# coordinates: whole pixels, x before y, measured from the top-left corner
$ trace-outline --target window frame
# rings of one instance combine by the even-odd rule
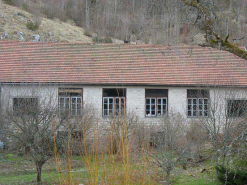
[[[166,89],[145,89],[145,118],[161,118],[163,116],[167,116],[168,114],[168,91],[170,90]],[[165,96],[161,95],[163,96],[157,96],[159,95],[153,96],[154,95],[150,96],[146,94],[148,94],[147,90],[162,90],[167,91],[163,94],[167,96]],[[160,98],[162,103],[164,99],[166,100],[166,104],[160,104],[161,108],[161,115],[158,115],[159,110],[158,109],[158,105],[159,107],[158,101]],[[147,106],[148,106],[147,102],[148,98],[150,102],[149,107],[150,105],[149,111],[150,115],[148,114],[147,113],[147,109],[148,111]],[[152,105],[155,105],[155,114],[152,114]],[[163,114],[162,109],[163,111],[163,106],[167,107],[166,108],[165,114]],[[156,100],[155,101],[155,104],[152,104],[152,99]],[[158,92],[157,94],[159,94]]]
[[[82,116],[83,104],[83,88],[60,88],[58,91],[58,105],[59,111],[58,109],[59,116],[62,116],[62,114],[69,116]],[[61,91],[65,91],[65,93],[69,93],[73,93],[73,91],[77,91],[82,95],[70,95],[72,94],[66,95],[60,95],[60,93],[64,93],[64,92]],[[61,99],[64,99],[63,104],[63,109],[61,109]],[[66,98],[68,101],[68,106],[66,109]],[[73,103],[73,99],[77,100],[76,101],[76,103]],[[77,108],[73,109],[73,104]],[[78,99],[80,99],[81,102],[78,103]],[[80,103],[80,108],[78,108],[78,106]],[[72,111],[75,110],[75,113]],[[78,110],[80,110],[79,114],[78,111]],[[68,111],[67,113],[65,112]],[[62,110],[64,111],[61,111]]]
[[[244,115],[247,114],[247,99],[227,99],[226,102],[226,114],[228,115],[225,115],[229,118],[239,118],[243,117],[243,115]],[[242,101],[246,102],[246,113],[244,113],[244,111],[242,116],[241,114],[240,116],[238,111],[238,115],[237,116],[231,115],[229,117],[229,112],[228,107],[229,109],[228,104],[229,106],[228,102],[231,101]]]
[[[187,89],[187,96],[186,113],[188,118],[192,118],[205,117],[205,118],[209,117],[209,113],[210,97],[210,91],[207,89]],[[189,97],[189,93],[188,92],[189,90],[194,91],[198,91],[195,97]],[[207,94],[207,96],[205,97],[203,97],[202,93],[199,92],[201,91],[205,91]],[[200,102],[202,99],[203,103],[201,105]],[[191,108],[193,109],[189,109],[189,106],[193,107]],[[205,106],[207,106],[207,110],[205,110]],[[200,106],[202,106],[202,110],[201,111]],[[203,114],[201,115],[200,116],[200,111]],[[196,109],[194,109],[194,106],[196,106]],[[189,101],[191,101],[190,105],[189,102]],[[190,116],[189,113],[189,112],[191,112]],[[194,100],[196,101],[194,104]],[[207,101],[207,103],[204,102]],[[207,113],[206,115],[204,114]],[[195,115],[194,113],[195,111]]]
[[[126,97],[127,89],[125,88],[102,88],[102,117],[119,116],[125,115],[126,109]],[[104,94],[104,90],[108,90],[110,89],[115,89],[113,90],[122,89],[123,91],[123,96],[105,96]],[[117,99],[120,100],[118,104],[119,104],[119,111],[116,112],[116,101]],[[109,100],[111,99],[112,101],[112,109],[109,109],[109,104],[110,106]],[[105,109],[105,100],[107,100],[107,109]],[[107,111],[107,115],[103,114],[106,112],[104,111]],[[123,109],[122,106],[122,99],[123,101]],[[109,111],[112,110],[111,112]]]
[[[23,99],[27,100],[28,99],[32,99],[37,100],[35,109],[37,110],[38,110],[40,102],[39,101],[39,97],[35,96],[19,96],[17,97],[13,97],[12,100],[12,111],[14,116],[20,116],[20,114],[25,115],[30,115],[34,112],[31,111],[30,113],[28,110],[20,111],[20,112],[16,110],[21,108],[20,107],[20,106],[16,108],[15,107],[15,100],[16,98],[18,102],[18,99]],[[31,107],[33,108],[27,108],[31,110],[32,110],[35,108]]]

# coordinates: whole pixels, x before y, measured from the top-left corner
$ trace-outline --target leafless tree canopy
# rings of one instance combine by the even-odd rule
[[[185,43],[187,44],[192,42],[196,44],[205,42],[205,37],[211,46],[217,47],[220,43],[222,47],[229,47],[228,43],[232,43],[242,45],[246,45],[246,10],[247,4],[246,0],[212,0],[208,1],[204,0],[173,0],[105,0],[63,0],[59,1],[55,0],[46,0],[40,1],[28,0],[16,0],[16,5],[27,8],[30,12],[40,12],[51,18],[57,18],[65,21],[69,19],[74,21],[77,25],[85,27],[90,32],[95,32],[99,37],[104,36],[116,38],[124,40],[141,41],[145,43],[162,44],[178,44]]]

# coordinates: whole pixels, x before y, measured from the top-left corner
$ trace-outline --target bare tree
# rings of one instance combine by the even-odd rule
[[[159,129],[160,130],[153,134],[152,138],[153,142],[153,145],[157,147],[157,152],[151,153],[148,154],[154,159],[154,164],[156,165],[163,170],[166,175],[166,180],[169,185],[171,182],[171,173],[175,168],[177,164],[181,163],[185,163],[186,162],[188,158],[192,158],[192,156],[189,149],[189,144],[185,136],[186,128],[185,130],[184,120],[182,116],[180,114],[170,113],[169,117],[164,117],[158,127]]]
[[[216,24],[217,26],[217,21],[219,18],[216,11],[217,7],[216,3],[214,1],[194,0],[183,0],[184,3],[189,6],[193,7],[203,16],[204,20],[206,38],[207,44],[212,47],[217,48],[228,51],[244,59],[247,59],[247,52],[244,50],[233,44],[228,41],[229,36],[229,32],[223,39],[221,32],[217,29]]]
[[[243,142],[243,137],[246,137],[247,129],[246,119],[247,105],[247,101],[239,98],[238,94],[243,97],[244,91],[237,93],[235,89],[231,89],[226,90],[222,89],[216,88],[211,91],[210,101],[208,109],[208,117],[199,117],[196,119],[192,120],[191,124],[197,123],[201,125],[201,127],[205,130],[209,137],[209,140],[212,146],[215,165],[217,166],[220,165],[224,166],[227,162],[227,157],[231,157],[231,153],[237,148],[234,144],[238,143],[242,139]],[[242,147],[240,143],[239,147]],[[235,147],[234,149],[233,144]]]
[[[34,161],[36,166],[37,174],[37,181],[40,185],[41,181],[41,173],[43,165],[47,162],[47,160],[53,156],[54,152],[58,152],[62,147],[64,138],[60,136],[57,132],[61,129],[66,129],[66,125],[65,121],[57,117],[57,109],[50,103],[46,104],[38,103],[37,98],[15,98],[13,104],[13,110],[7,110],[4,117],[5,119],[5,123],[7,126],[7,130],[8,144],[11,149],[16,150],[23,149],[29,150]]]

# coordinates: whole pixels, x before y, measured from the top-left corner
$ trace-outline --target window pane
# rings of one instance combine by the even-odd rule
[[[229,117],[241,117],[245,115],[246,113],[247,115],[247,100],[228,100],[227,103],[227,112]]]
[[[199,116],[203,116],[203,112],[201,111],[199,111]]]
[[[192,103],[192,99],[188,99],[188,104],[191,104]]]
[[[188,111],[188,116],[192,116],[191,111]]]
[[[203,99],[199,99],[199,103],[200,105],[203,104],[204,100],[203,102]]]
[[[159,99],[158,100],[158,104],[161,104],[161,101],[163,100]]]
[[[146,116],[151,116],[150,111],[151,110],[146,110]]]
[[[161,97],[167,97],[168,95],[168,90],[166,89],[146,89],[145,92],[145,96],[148,97],[158,97],[156,98]]]
[[[167,107],[168,106],[164,105],[163,106],[163,113],[166,114],[167,110],[166,106]]]
[[[191,116],[196,116],[196,111],[193,110],[193,115]]]

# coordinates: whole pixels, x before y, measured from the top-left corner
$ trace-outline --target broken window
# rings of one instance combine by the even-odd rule
[[[147,89],[145,90],[146,102],[146,117],[160,117],[164,115],[167,115],[167,107],[168,103],[167,102],[168,94],[168,90],[166,89]]]
[[[227,113],[228,117],[241,117],[247,114],[247,100],[228,100],[227,103]]]
[[[73,88],[75,89],[67,88],[69,89],[64,88],[60,88],[59,91],[59,115],[68,116],[68,115],[73,116],[78,115],[76,116],[81,116],[82,114],[82,89]]]
[[[188,117],[208,117],[208,113],[209,97],[209,92],[208,90],[192,89],[188,89],[187,92],[187,113]]]
[[[13,98],[13,112],[15,116],[27,115],[36,114],[38,113],[38,98]]]
[[[126,93],[126,89],[114,88],[111,88],[107,89],[103,89],[103,116],[120,115],[124,115],[125,111],[125,105]]]

